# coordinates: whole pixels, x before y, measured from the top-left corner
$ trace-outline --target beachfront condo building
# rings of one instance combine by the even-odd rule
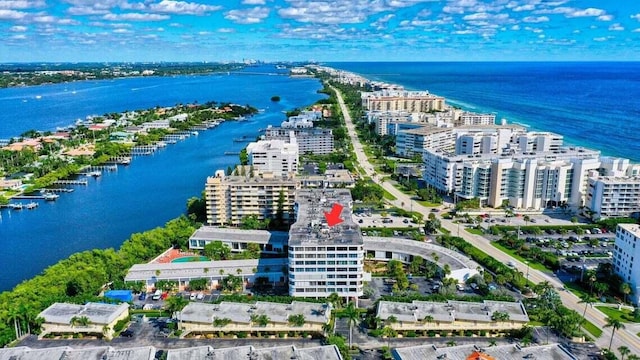
[[[445,98],[431,94],[427,91],[413,91],[385,89],[378,91],[361,93],[362,106],[367,111],[404,111],[412,113],[417,112],[422,112],[445,111]]]
[[[616,231],[615,248],[613,256],[613,265],[615,273],[621,276],[622,280],[630,285],[632,293],[628,296],[628,300],[637,305],[640,304],[640,227],[636,224],[619,224]]]
[[[628,217],[636,215],[640,213],[640,177],[634,176],[601,176],[597,173],[588,179],[588,192],[586,205],[592,212],[592,218],[597,219],[615,217]]]
[[[455,110],[454,123],[455,126],[467,126],[490,125],[495,125],[495,114],[487,114],[468,112],[463,112],[459,110]]]
[[[598,151],[575,147],[562,147],[563,137],[557,134],[548,132],[527,132],[524,127],[516,125],[475,125],[450,128],[427,126],[417,129],[399,131],[396,141],[397,155],[406,157],[422,154],[423,164],[423,177],[426,183],[443,193],[451,194],[456,200],[478,198],[483,206],[499,207],[506,203],[514,207],[524,209],[539,209],[558,206],[569,206],[580,207],[585,205],[591,174],[602,167]],[[616,161],[606,167],[616,168],[621,166]]]
[[[358,297],[363,295],[364,269],[364,243],[359,226],[353,222],[351,212],[352,200],[350,191],[346,189],[304,189],[297,192],[295,200],[295,212],[296,220],[290,229],[288,249],[289,263],[289,295],[296,297],[327,297],[334,292],[343,297]],[[336,210],[343,222],[329,227],[325,213],[331,213],[336,205],[342,206]]]
[[[296,173],[298,169],[299,153],[299,149],[297,143],[289,143],[282,140],[262,140],[248,144],[246,149],[249,157],[249,163],[259,172],[272,172],[276,176],[287,176],[291,173]]]
[[[328,154],[334,151],[334,137],[331,129],[315,128],[294,128],[272,127],[268,127],[265,132],[265,140],[281,140],[290,143],[297,143],[299,154],[305,154],[309,153],[314,154]]]
[[[292,177],[286,176],[278,176],[270,172],[252,171],[248,165],[234,170],[236,175],[226,176],[223,170],[218,170],[213,177],[208,177],[205,186],[205,194],[207,221],[208,225],[231,225],[236,226],[240,225],[246,216],[255,215],[259,220],[276,219],[281,193],[283,197],[282,207],[283,211],[283,219],[285,223],[291,223],[296,189],[299,183]]]

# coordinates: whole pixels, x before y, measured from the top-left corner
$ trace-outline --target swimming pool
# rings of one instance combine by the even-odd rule
[[[177,258],[171,261],[172,263],[185,262],[192,262],[205,261],[209,261],[209,258],[208,258],[204,256],[187,256],[183,257]]]

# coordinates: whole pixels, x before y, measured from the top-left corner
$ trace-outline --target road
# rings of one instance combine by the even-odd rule
[[[389,201],[392,205],[404,208],[411,207],[413,211],[418,211],[427,217],[431,210],[414,201],[410,196],[401,192],[390,183],[385,181],[375,174],[375,170],[364,152],[363,147],[357,136],[354,124],[340,92],[335,88],[338,102],[344,117],[349,136],[353,145],[357,160],[368,176],[394,196],[397,200]],[[440,219],[442,227],[462,238],[489,255],[505,263],[511,262],[515,263],[518,270],[526,274],[528,272],[530,281],[537,283],[547,281],[557,289],[565,286],[554,276],[532,268],[527,269],[527,265],[492,246],[489,240],[483,237],[469,233],[450,220]],[[634,334],[639,330],[634,325],[626,323],[627,329],[620,329],[616,331],[611,349],[615,351],[620,346],[625,345],[635,354],[640,355],[640,339]],[[587,307],[586,319],[602,330],[602,335],[595,342],[601,348],[608,348],[612,329],[604,327],[606,323],[606,315],[594,308]],[[579,303],[580,299],[570,291],[558,291],[564,305],[568,308],[583,314],[585,308],[584,304]]]

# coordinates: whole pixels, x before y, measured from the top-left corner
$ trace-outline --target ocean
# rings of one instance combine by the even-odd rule
[[[238,155],[224,155],[225,151],[238,152],[247,144],[232,141],[243,136],[257,137],[260,129],[272,125],[279,125],[285,118],[284,111],[309,105],[326,96],[316,92],[322,88],[319,80],[292,78],[287,76],[223,74],[219,75],[122,79],[110,81],[96,81],[6,89],[0,90],[0,138],[14,136],[28,129],[46,130],[71,124],[78,118],[84,118],[88,115],[161,106],[171,106],[181,102],[227,101],[254,106],[262,111],[245,121],[237,122],[231,121],[165,148],[150,156],[135,156],[130,166],[120,166],[116,172],[105,172],[97,179],[90,178],[88,186],[74,186],[74,193],[62,194],[56,202],[40,202],[37,209],[16,211],[0,210],[0,291],[8,290],[18,283],[39,273],[48,266],[76,252],[97,248],[117,248],[132,234],[157,227],[185,212],[187,199],[202,194],[207,176],[212,176],[215,171],[239,163]],[[273,67],[258,68],[252,67],[246,71],[273,73]],[[281,96],[281,101],[276,103],[269,101],[273,95]]]
[[[432,93],[446,97],[448,103],[475,112],[496,113],[497,120],[507,119],[508,123],[516,123],[528,126],[533,130],[550,131],[563,135],[567,144],[578,145],[601,150],[603,155],[623,157],[640,163],[640,69],[640,63],[636,62],[505,62],[424,63],[401,62],[345,62],[326,65],[356,73],[370,79],[402,85],[409,90],[428,90]]]

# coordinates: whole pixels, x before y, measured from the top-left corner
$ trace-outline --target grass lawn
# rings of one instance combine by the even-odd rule
[[[506,253],[522,262],[528,261],[531,268],[542,271],[552,272],[553,271],[541,264],[527,259],[515,253],[515,251],[507,248],[503,246],[497,242],[491,242],[491,245]]]
[[[383,192],[383,197],[388,200],[392,200],[391,201],[398,199],[396,197],[385,189],[383,187],[384,194]]]
[[[442,227],[441,228],[440,226],[439,231],[442,233],[446,235],[450,235],[451,232],[448,230]]]
[[[428,201],[422,200],[414,200],[417,202],[422,205],[426,207],[437,207],[441,205],[440,203],[433,203]]]
[[[636,322],[631,320],[632,316],[630,310],[625,309],[619,310],[616,308],[609,307],[603,306],[596,306],[596,309],[600,310],[602,312],[609,317],[620,320],[622,322]]]
[[[573,282],[567,282],[569,283],[565,283],[566,288],[567,288],[574,294],[580,298],[581,298],[588,293],[579,285]]]
[[[465,228],[466,231],[472,234],[479,235],[483,235],[483,231],[479,229],[473,228]]]
[[[599,338],[602,334],[603,331],[587,320],[586,319],[582,325],[582,329],[583,328],[586,330],[596,338]]]

